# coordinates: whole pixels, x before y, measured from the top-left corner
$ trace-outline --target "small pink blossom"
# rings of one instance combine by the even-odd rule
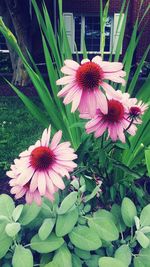
[[[67,75],[56,81],[57,85],[64,85],[63,89],[58,93],[58,97],[64,97],[63,103],[66,105],[72,102],[72,107],[71,112],[76,112],[74,111],[78,108],[81,114],[87,112],[93,117],[96,112],[96,108],[99,106],[103,114],[107,114],[108,110],[107,101],[106,97],[102,90],[102,89],[110,95],[114,96],[116,92],[111,85],[110,85],[104,81],[109,79],[109,80],[125,85],[125,80],[122,78],[127,74],[122,70],[123,66],[123,63],[102,61],[102,58],[99,56],[95,56],[91,61],[88,59],[84,59],[81,61],[81,65],[76,62],[72,60],[64,60],[65,65],[62,67],[61,72]]]
[[[72,172],[77,165],[77,164],[72,161],[78,157],[70,146],[70,142],[66,142],[60,143],[62,135],[62,131],[58,131],[53,137],[50,144],[50,135],[51,131],[50,127],[44,130],[41,140],[39,140],[32,146],[30,146],[28,150],[26,150],[20,154],[20,158],[15,160],[13,165],[11,165],[11,170],[6,173],[11,178],[10,183],[11,188],[12,186],[11,193],[15,195],[16,199],[20,198],[25,195],[26,199],[26,202],[30,204],[34,201],[39,205],[41,204],[41,196],[45,196],[52,201],[54,200],[54,194],[59,189],[63,190],[65,187],[62,177],[66,176],[69,180],[70,177],[69,172]]]

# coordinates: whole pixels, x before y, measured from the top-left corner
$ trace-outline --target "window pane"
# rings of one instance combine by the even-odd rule
[[[90,16],[86,16],[85,19],[85,40],[87,51],[99,51],[100,43],[100,24],[99,17]]]
[[[106,21],[105,32],[105,47],[104,51],[109,52],[110,50],[111,36],[111,32],[112,18],[109,16]]]
[[[74,17],[75,23],[75,41],[77,48],[78,51],[82,50],[81,49],[81,16],[76,16]]]

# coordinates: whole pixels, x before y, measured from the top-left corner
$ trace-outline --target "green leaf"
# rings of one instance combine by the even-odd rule
[[[78,248],[89,251],[91,250],[95,250],[101,247],[102,243],[99,237],[96,232],[92,229],[86,226],[77,226],[79,227],[75,227],[73,230],[69,235],[69,237],[72,243]]]
[[[149,267],[150,259],[150,248],[145,248],[147,249],[141,249],[141,250],[138,257],[137,257],[139,262],[142,262],[143,266],[141,265],[137,267]]]
[[[64,240],[62,238],[58,237],[53,233],[45,240],[41,240],[38,235],[35,235],[31,240],[31,248],[36,251],[40,253],[47,253],[57,250],[64,242]]]
[[[16,246],[12,261],[13,267],[33,267],[33,256],[30,250],[23,247],[24,246],[19,245],[17,246]]]
[[[34,203],[33,203],[30,205],[26,204],[24,205],[22,213],[19,219],[20,224],[25,225],[27,225],[35,219],[39,213],[41,209],[42,208],[38,206]]]
[[[145,226],[150,226],[150,204],[149,204],[145,207],[144,207],[140,215],[140,223],[142,227]]]
[[[76,207],[75,209],[67,213],[62,215],[58,215],[58,217],[56,223],[56,230],[55,228],[56,235],[60,237],[65,235],[71,232],[76,223],[78,219],[78,210]]]
[[[72,267],[72,257],[70,252],[65,243],[64,245],[59,248],[56,253],[53,260],[57,267]]]
[[[72,255],[72,267],[82,267],[82,262],[79,257],[73,254]]]
[[[147,248],[149,246],[150,242],[149,238],[142,232],[141,231],[137,231],[136,234],[136,238],[139,243],[143,248]]]
[[[8,236],[5,232],[5,228],[6,224],[4,223],[2,224],[0,224],[0,259],[4,257],[12,243],[12,238]]]
[[[129,247],[130,246],[124,245],[120,246],[115,252],[115,258],[120,260],[124,262],[127,266],[130,265],[132,257],[131,251]]]
[[[24,206],[21,204],[19,205],[15,208],[13,212],[12,217],[15,222],[19,219],[22,212]]]
[[[136,257],[134,259],[134,267],[145,267],[144,263],[142,262],[142,258]]]
[[[5,217],[11,218],[12,216],[13,211],[15,208],[14,202],[13,201],[11,197],[5,194],[1,194],[0,197],[0,215],[7,216]]]
[[[110,212],[104,209],[101,209],[97,211],[92,215],[96,218],[103,218],[108,219],[108,220],[113,222],[116,223],[116,221],[114,215]]]
[[[77,197],[78,193],[76,192],[71,192],[70,194],[66,196],[66,197],[62,202],[59,208],[57,213],[60,214],[58,215],[64,214],[71,209],[74,204],[75,204],[77,200]]]
[[[115,221],[115,223],[119,231],[119,232],[123,232],[126,228],[126,226],[123,221],[121,213],[121,209],[119,205],[115,204],[112,206],[111,213],[113,214]]]
[[[82,250],[78,248],[74,248],[74,251],[76,255],[80,258],[84,260],[87,260],[91,258],[91,254],[90,251],[88,251]]]
[[[55,224],[55,220],[57,219],[53,218],[46,218],[43,222],[40,228],[39,229],[38,233],[41,240],[45,240],[50,234],[53,229],[53,228]]]
[[[149,177],[150,175],[150,149],[146,150],[145,149],[145,154],[146,164],[148,172]]]
[[[135,224],[134,217],[137,216],[137,212],[136,208],[134,204],[129,198],[125,197],[122,202],[121,209],[121,211],[124,223],[129,227],[133,226]]]
[[[103,217],[93,217],[88,220],[88,225],[97,232],[98,236],[102,239],[106,241],[113,241],[118,239],[119,235],[119,233],[117,228],[113,222],[113,221],[107,218]]]
[[[98,266],[99,259],[99,255],[92,255],[91,259],[85,261],[86,265],[89,267],[93,267]]]
[[[19,232],[21,228],[20,223],[8,223],[6,226],[5,231],[8,236],[13,237]]]
[[[57,262],[56,264],[53,260],[52,262],[47,263],[49,264],[44,265],[44,267],[58,267]]]
[[[103,257],[99,259],[99,267],[110,267],[108,266],[115,267],[128,267],[128,265],[127,265],[118,259],[117,259],[110,257]]]
[[[86,196],[85,195],[84,201],[85,203],[94,198],[99,191],[100,189],[100,185],[99,185],[95,187],[91,194],[90,194]]]

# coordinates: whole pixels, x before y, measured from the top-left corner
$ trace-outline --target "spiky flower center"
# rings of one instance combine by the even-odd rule
[[[141,113],[141,109],[139,107],[135,106],[131,107],[129,111],[130,117],[135,118],[137,118]]]
[[[52,150],[49,147],[41,146],[36,148],[32,151],[30,158],[30,163],[33,168],[37,170],[42,171],[48,169],[53,162],[54,158],[54,154]]]
[[[122,104],[123,103],[118,102],[120,101],[115,100],[111,99],[113,100],[109,100],[108,103],[108,113],[105,115],[104,116],[105,121],[109,122],[110,123],[116,123],[123,119],[124,115],[124,108]]]
[[[100,82],[103,78],[103,71],[98,64],[97,64],[93,62],[89,62],[85,63],[78,68],[76,75],[76,79],[78,86],[85,90],[93,90],[94,88],[99,86]]]

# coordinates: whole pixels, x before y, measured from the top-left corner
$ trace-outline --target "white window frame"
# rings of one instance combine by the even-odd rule
[[[76,16],[81,16],[81,41],[80,45],[81,49],[82,50],[78,51],[78,54],[82,54],[83,52],[83,43],[85,32],[85,17],[87,16],[91,16],[91,17],[95,16],[96,17],[100,17],[97,15],[89,14],[87,13],[86,15],[84,14],[85,15],[81,14],[76,14]],[[111,52],[111,50],[113,42],[113,24],[114,24],[113,20],[114,20],[113,16],[111,16],[112,20],[111,27],[110,44],[110,51],[104,51],[104,54],[110,54]],[[87,51],[88,54],[101,54],[101,51]],[[75,41],[75,19],[73,20],[74,22],[74,43]],[[73,54],[76,54],[75,48],[73,51]]]

